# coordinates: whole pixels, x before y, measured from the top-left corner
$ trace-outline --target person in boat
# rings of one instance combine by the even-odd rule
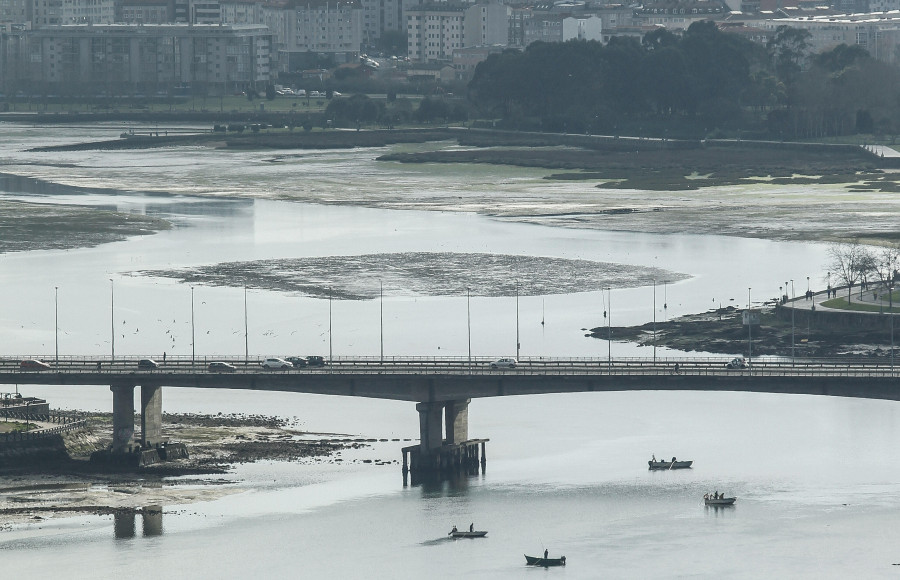
[[[546,548],[544,551],[544,556],[543,556],[545,560],[548,559],[548,551]]]
[[[454,525],[452,528],[451,533],[456,533],[458,531],[457,526]]]
[[[714,494],[714,499],[719,499],[719,495],[717,491]]]
[[[470,523],[470,527],[469,531],[472,532],[474,532],[474,523]]]
[[[707,493],[703,495],[704,499],[705,500],[709,499],[709,494]]]
[[[655,454],[652,454],[652,461],[655,462],[656,462]]]

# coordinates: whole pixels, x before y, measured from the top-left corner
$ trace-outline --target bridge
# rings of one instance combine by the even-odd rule
[[[429,469],[442,465],[451,456],[471,458],[474,451],[468,435],[468,406],[473,398],[556,393],[655,390],[731,391],[817,395],[900,400],[900,365],[895,369],[890,360],[765,358],[753,360],[750,368],[734,369],[726,367],[727,358],[627,359],[595,358],[533,358],[521,360],[513,369],[493,369],[489,358],[339,358],[322,367],[265,371],[256,359],[216,358],[233,366],[217,373],[206,359],[171,358],[155,370],[138,368],[138,358],[99,359],[67,358],[38,369],[22,369],[19,359],[0,359],[0,384],[85,385],[109,385],[113,396],[113,452],[127,452],[134,444],[134,388],[141,387],[141,449],[162,444],[162,387],[219,388],[277,391],[401,400],[417,403],[420,422],[420,442],[413,458],[414,468]]]

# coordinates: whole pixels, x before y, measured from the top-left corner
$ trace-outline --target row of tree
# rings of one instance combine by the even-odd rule
[[[848,296],[850,302],[853,287],[857,285],[866,286],[871,282],[876,284],[881,288],[893,290],[894,285],[900,278],[898,270],[900,266],[900,244],[878,248],[864,245],[855,241],[850,243],[836,244],[830,247],[828,251],[829,259],[829,273],[834,275],[839,285],[847,286]]]
[[[890,135],[900,127],[900,72],[895,67],[873,60],[863,48],[842,46],[818,55],[810,54],[809,31],[780,26],[766,47],[720,29],[711,21],[693,23],[682,35],[660,28],[639,39],[615,36],[605,45],[597,42],[533,43],[524,52],[509,50],[491,56],[477,67],[467,95],[481,116],[500,118],[510,127],[577,132],[614,132],[621,128],[641,126],[647,132],[690,127],[691,132],[721,130],[764,131],[773,136],[792,137],[842,135],[882,128]]]

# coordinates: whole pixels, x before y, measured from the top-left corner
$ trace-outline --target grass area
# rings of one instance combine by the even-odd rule
[[[27,431],[36,428],[36,425],[28,423],[24,423],[17,421],[4,421],[0,423],[0,433],[9,433]]]
[[[125,97],[120,98],[112,97],[106,99],[87,102],[56,99],[41,100],[35,99],[23,102],[14,100],[6,101],[9,106],[9,112],[57,114],[80,113],[163,113],[178,112],[182,113],[197,112],[248,113],[257,112],[298,113],[318,113],[324,111],[329,102],[325,97],[300,98],[279,95],[274,99],[256,98],[251,101],[244,96],[231,95],[222,97],[187,97],[148,99]],[[417,97],[412,99],[414,107],[420,99]],[[348,97],[349,93],[341,96]]]
[[[892,309],[885,306],[883,307],[875,304],[855,302],[848,302],[846,298],[847,297],[828,300],[821,303],[825,307],[836,309],[853,311],[876,312],[885,312],[900,313],[900,304],[895,300],[895,305]]]

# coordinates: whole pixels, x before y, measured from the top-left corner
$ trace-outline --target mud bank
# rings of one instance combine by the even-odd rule
[[[659,346],[686,352],[699,352],[746,356],[748,352],[748,332],[742,321],[742,311],[732,306],[655,323],[655,339],[653,323],[630,327],[599,327],[590,329],[588,336],[604,340],[611,334],[613,341],[634,342],[642,346]],[[840,329],[801,325],[793,326],[775,316],[773,307],[760,309],[760,326],[754,326],[751,339],[753,356],[816,357],[848,356],[869,357],[890,357],[891,333],[868,329]]]
[[[65,454],[57,457],[42,456],[34,460],[25,458],[0,470],[0,530],[14,523],[89,514],[105,515],[125,510],[138,511],[148,505],[179,505],[212,500],[247,489],[244,483],[226,475],[238,464],[260,461],[274,461],[333,464],[338,470],[356,463],[375,465],[394,464],[395,460],[341,458],[342,452],[368,449],[367,455],[377,454],[378,439],[336,434],[310,433],[298,429],[294,421],[276,417],[239,415],[163,414],[163,434],[166,439],[186,443],[190,458],[134,469],[126,469],[88,462],[90,452],[107,446],[112,439],[110,414],[93,414],[88,416],[90,428],[84,431],[67,434],[65,438]]]

